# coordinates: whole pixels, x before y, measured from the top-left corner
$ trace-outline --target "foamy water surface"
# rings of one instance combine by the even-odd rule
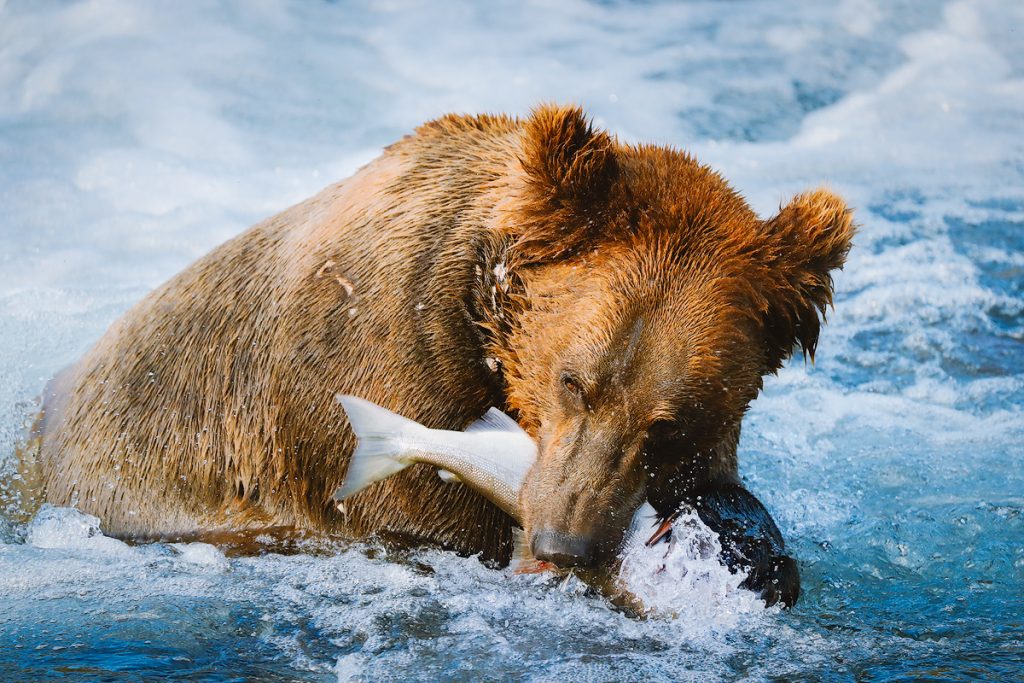
[[[695,524],[687,533],[696,554],[674,567],[676,582],[650,588],[677,606],[673,616],[633,620],[571,582],[488,569],[475,560],[435,551],[389,552],[373,546],[299,548],[299,553],[237,558],[204,544],[128,545],[102,535],[102,521],[69,509],[46,508],[26,525],[0,517],[0,679],[177,677],[216,680],[709,680],[1010,679],[1024,677],[1024,7],[1014,0],[953,2],[846,0],[840,3],[752,2],[367,3],[291,2],[0,2],[0,469],[7,470],[47,378],[82,354],[126,307],[216,244],[347,174],[420,122],[449,111],[526,111],[540,100],[577,101],[620,137],[682,146],[725,174],[763,215],[796,192],[825,182],[849,199],[861,224],[814,366],[795,361],[767,384],[746,421],[740,456],[745,481],[773,513],[802,569],[804,595],[794,611],[765,610],[732,576],[698,551],[715,541]]]

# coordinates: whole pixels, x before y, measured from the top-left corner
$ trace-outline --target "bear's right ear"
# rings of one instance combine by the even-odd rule
[[[826,307],[832,303],[833,289],[831,271],[842,268],[856,230],[851,211],[840,197],[827,190],[821,189],[797,196],[773,218],[763,223],[767,231],[766,264],[771,277],[765,321],[769,368],[776,371],[797,345],[813,360],[821,325],[824,321]]]
[[[612,184],[618,174],[614,140],[607,132],[594,130],[579,107],[566,107],[543,105],[534,110],[523,128],[521,164],[527,179],[529,221],[522,225],[516,246],[525,261],[537,262],[557,257],[581,246],[594,226],[593,216],[602,209]]]

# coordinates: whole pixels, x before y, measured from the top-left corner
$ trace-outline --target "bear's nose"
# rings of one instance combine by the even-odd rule
[[[542,529],[534,533],[531,540],[531,550],[534,557],[539,560],[550,562],[561,568],[590,566],[594,560],[593,544],[590,538],[567,534],[551,530]]]

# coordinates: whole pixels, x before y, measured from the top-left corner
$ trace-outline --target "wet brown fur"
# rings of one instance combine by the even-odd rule
[[[541,443],[541,456],[523,493],[528,526],[546,525],[613,538],[646,488],[668,501],[687,482],[735,479],[739,421],[766,373],[776,370],[797,344],[813,355],[821,314],[831,298],[830,270],[841,266],[854,228],[843,202],[824,189],[799,196],[771,221],[760,221],[719,176],[678,150],[622,144],[590,126],[579,108],[544,106],[523,121],[503,116],[448,116],[423,126],[353,176],[227,242],[156,290],[117,321],[92,350],[46,391],[39,461],[49,501],[98,515],[109,534],[154,539],[279,527],[359,536],[378,533],[507,561],[513,520],[464,486],[444,483],[427,467],[415,466],[349,500],[343,515],[330,503],[355,443],[334,393],[357,394],[432,427],[460,430],[494,404],[511,411]],[[569,365],[582,393],[567,392],[563,376]]]

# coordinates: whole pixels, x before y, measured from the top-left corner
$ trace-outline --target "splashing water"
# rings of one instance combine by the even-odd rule
[[[763,216],[797,192],[826,181],[854,205],[861,228],[845,271],[836,277],[836,302],[814,366],[791,361],[750,408],[738,454],[745,485],[767,505],[801,566],[804,593],[793,611],[766,610],[711,558],[716,541],[696,525],[679,530],[672,563],[645,551],[628,552],[623,570],[631,586],[676,612],[632,620],[582,587],[501,571],[441,551],[391,551],[372,545],[300,546],[295,553],[231,558],[211,546],[131,545],[101,535],[102,522],[73,510],[43,509],[30,524],[0,515],[0,680],[150,678],[296,680],[746,680],[1021,679],[1024,672],[1024,167],[1024,6],[1012,0],[632,3],[573,0],[548,5],[378,2],[356,7],[334,2],[164,3],[92,0],[74,3],[0,3],[0,477],[12,477],[14,456],[46,380],[85,351],[126,307],[193,260],[254,222],[343,177],[423,121],[449,111],[525,111],[539,100],[577,101],[624,140],[679,145],[724,174]]]
[[[621,585],[639,600],[652,616],[668,617],[680,626],[696,626],[699,631],[734,628],[742,615],[756,614],[765,610],[764,603],[751,592],[739,587],[747,575],[741,571],[733,573],[720,560],[722,547],[717,534],[707,527],[695,512],[683,512],[673,521],[670,542],[649,546],[634,536],[622,551],[619,578]]]

